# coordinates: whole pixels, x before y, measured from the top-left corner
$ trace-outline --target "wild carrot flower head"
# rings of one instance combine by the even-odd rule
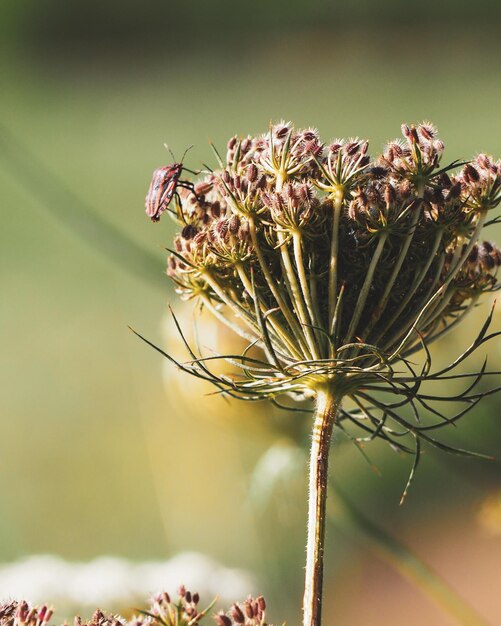
[[[433,429],[451,421],[433,409],[440,422],[423,427],[418,416],[434,396],[420,397],[421,382],[441,380],[488,337],[486,324],[474,344],[450,367],[431,374],[428,345],[454,327],[477,303],[479,296],[496,288],[496,272],[501,263],[501,252],[492,242],[479,240],[490,211],[501,202],[501,162],[482,154],[469,163],[443,164],[444,145],[432,124],[402,125],[402,138],[389,142],[380,156],[370,157],[368,142],[357,137],[324,143],[315,129],[299,130],[281,121],[261,136],[229,139],[225,160],[216,153],[220,165],[191,187],[179,188],[171,209],[180,227],[168,263],[168,272],[183,299],[195,299],[250,344],[242,355],[200,357],[192,351],[189,362],[177,365],[195,375],[212,381],[223,393],[251,400],[287,395],[298,398],[311,397],[327,384],[340,396],[351,398],[353,408],[341,410],[338,425],[356,424],[360,430],[358,441],[381,436],[399,450],[412,451],[401,437],[423,438],[444,448],[433,438]],[[217,358],[228,358],[239,372],[232,377],[214,375],[209,366]],[[409,356],[423,348],[426,362],[418,372],[409,360]],[[393,404],[384,403],[376,394],[380,389],[400,396]],[[461,397],[469,409],[480,396],[470,391]],[[400,416],[399,408],[407,404],[416,418],[409,421]]]

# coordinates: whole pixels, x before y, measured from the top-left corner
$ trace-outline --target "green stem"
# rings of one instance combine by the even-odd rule
[[[275,335],[278,340],[279,347],[283,352],[287,353],[287,351],[295,357],[301,359],[301,352],[297,351],[294,345],[289,339],[287,331],[282,327],[274,314],[269,315],[269,320]],[[242,284],[248,293],[252,295],[254,290],[251,281],[247,275],[244,267],[240,262],[235,265],[236,270]],[[258,305],[265,316],[269,311],[258,295],[256,295]]]
[[[319,321],[310,290],[310,286],[306,275],[302,247],[302,238],[300,233],[294,231],[293,238],[294,258],[302,292],[309,316],[310,321],[313,326],[318,327],[320,326]]]
[[[434,297],[433,294],[440,279],[445,261],[445,253],[442,253],[438,258],[433,279],[425,294],[416,305],[410,315],[405,320],[403,324],[393,334],[390,339],[386,338],[384,335],[391,330],[389,326],[377,337],[375,341],[381,340],[383,342],[384,350],[391,350],[402,335],[406,333],[414,324],[415,312],[421,310]]]
[[[320,626],[322,603],[325,531],[329,451],[332,432],[341,401],[329,387],[317,392],[317,403],[314,421],[310,456],[309,479],[309,494],[305,586],[303,605],[303,626]]]
[[[360,292],[348,331],[344,340],[344,344],[350,343],[353,336],[357,329],[358,323],[363,312],[370,289],[375,271],[383,251],[384,246],[388,237],[388,232],[384,232],[380,237],[377,246],[366,274],[366,277]]]
[[[234,332],[244,339],[252,343],[257,342],[260,347],[264,347],[264,344],[259,340],[259,336],[251,334],[237,324],[232,322],[227,315],[225,315],[214,306],[208,295],[201,295],[201,297],[203,304],[217,320],[225,325]]]
[[[378,342],[380,338],[384,336],[388,329],[392,328],[395,323],[399,318],[411,300],[418,291],[426,277],[432,264],[436,260],[436,256],[442,237],[442,231],[437,231],[433,244],[432,249],[427,259],[416,276],[411,282],[410,288],[399,304],[397,308],[386,323],[384,328],[380,331],[375,339],[373,339],[374,343]]]
[[[272,276],[268,268],[260,246],[254,218],[251,216],[249,219],[249,226],[252,241],[260,267],[267,284],[271,291],[290,328],[292,333],[298,344],[298,346],[305,359],[309,358],[308,348],[304,336],[298,323],[284,298],[283,298],[277,285],[275,277]]]
[[[294,270],[288,248],[288,244],[282,232],[278,231],[277,234],[280,252],[282,257],[283,265],[285,269],[284,280],[288,282],[292,296],[293,305],[301,324],[308,347],[309,352],[312,359],[318,359],[319,357],[315,340],[310,323],[302,293]]]
[[[471,237],[464,249],[457,246],[451,268],[445,280],[436,292],[424,306],[416,320],[398,346],[389,357],[390,361],[394,359],[402,350],[412,334],[418,327],[422,320],[427,318],[432,310],[437,306],[437,302],[445,293],[451,283],[459,272],[466,261],[473,247],[477,241],[486,218],[487,212],[483,211],[479,215],[477,224]]]
[[[344,190],[341,186],[335,194],[333,202],[333,218],[331,240],[330,260],[329,267],[328,300],[328,308],[329,314],[328,319],[329,327],[328,325],[329,333],[333,331],[334,316],[336,308],[337,286],[338,253],[339,243],[339,230],[344,194]]]
[[[341,510],[337,507],[329,507],[328,513],[336,525],[340,526],[347,533],[364,541],[386,562],[393,566],[397,571],[418,588],[463,626],[486,626],[485,620],[479,615],[432,569],[408,548],[369,520],[349,502],[340,490],[336,488],[337,503],[341,505]]]

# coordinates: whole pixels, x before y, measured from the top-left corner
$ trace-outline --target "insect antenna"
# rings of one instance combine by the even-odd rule
[[[191,169],[186,167],[183,165],[183,170],[188,172],[194,175],[198,175],[202,172],[200,171],[195,171]],[[174,161],[175,162],[177,162],[176,158],[173,152],[168,144],[164,143],[164,147],[168,150]],[[186,155],[188,151],[194,147],[194,143],[185,150],[181,159],[180,163],[183,164],[183,162]]]
[[[174,162],[177,162],[176,158],[173,152],[170,147],[167,143],[164,143],[164,146],[169,152],[172,157]],[[184,159],[184,154],[183,157]],[[186,155],[186,152],[185,153]]]
[[[188,151],[194,147],[194,144],[192,144],[185,150],[181,159],[181,163],[183,163],[185,157]]]

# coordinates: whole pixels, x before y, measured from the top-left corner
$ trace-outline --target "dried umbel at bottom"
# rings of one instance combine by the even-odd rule
[[[79,617],[75,617],[74,626],[193,626],[197,624],[212,624],[218,626],[270,626],[266,620],[266,602],[262,596],[255,598],[250,596],[241,603],[235,603],[228,612],[221,611],[217,613],[212,612],[216,600],[202,610],[199,606],[200,599],[198,593],[192,593],[182,586],[178,590],[177,598],[172,597],[166,592],[160,593],[152,599],[150,607],[146,610],[140,610],[128,620],[119,615],[107,614],[97,609],[90,620],[86,621]],[[11,601],[0,604],[0,626],[45,626],[52,622],[53,610],[46,605],[39,607],[31,606],[25,601]]]

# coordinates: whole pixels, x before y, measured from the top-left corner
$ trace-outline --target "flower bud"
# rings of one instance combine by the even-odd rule
[[[465,182],[472,183],[478,182],[480,178],[480,176],[478,172],[471,164],[466,164],[463,170],[463,177],[465,181]]]
[[[287,125],[279,125],[274,128],[274,133],[276,138],[279,139],[284,139],[287,135],[288,134],[290,129]]]
[[[232,607],[231,612],[232,617],[234,621],[238,624],[244,624],[245,620],[245,617],[240,607],[236,604],[235,603]]]
[[[244,607],[245,613],[249,619],[253,619],[254,617],[254,612],[252,604],[251,598],[250,598],[245,601],[244,602]]]
[[[215,621],[218,626],[232,626],[232,620],[226,615],[222,612],[221,612],[214,616]]]
[[[253,163],[248,166],[246,173],[247,180],[252,183],[256,181],[258,175],[258,171],[257,166]]]
[[[423,123],[418,126],[418,131],[421,136],[428,141],[430,141],[434,139],[436,135],[436,129],[432,124],[428,123]]]
[[[353,141],[348,143],[344,146],[344,151],[347,156],[353,156],[359,152],[360,152],[360,143],[357,141]]]
[[[228,228],[229,232],[233,235],[236,235],[239,229],[240,225],[240,220],[238,216],[237,215],[233,215],[230,219],[228,223]]]
[[[487,155],[483,154],[479,154],[476,160],[476,161],[480,168],[484,169],[485,170],[490,170],[492,166],[492,162]]]
[[[196,227],[190,224],[186,224],[183,228],[181,232],[181,237],[186,240],[190,240],[194,238],[198,231],[197,231]]]
[[[264,189],[266,186],[267,180],[265,175],[263,174],[258,181],[256,185],[257,188],[260,189]]]

